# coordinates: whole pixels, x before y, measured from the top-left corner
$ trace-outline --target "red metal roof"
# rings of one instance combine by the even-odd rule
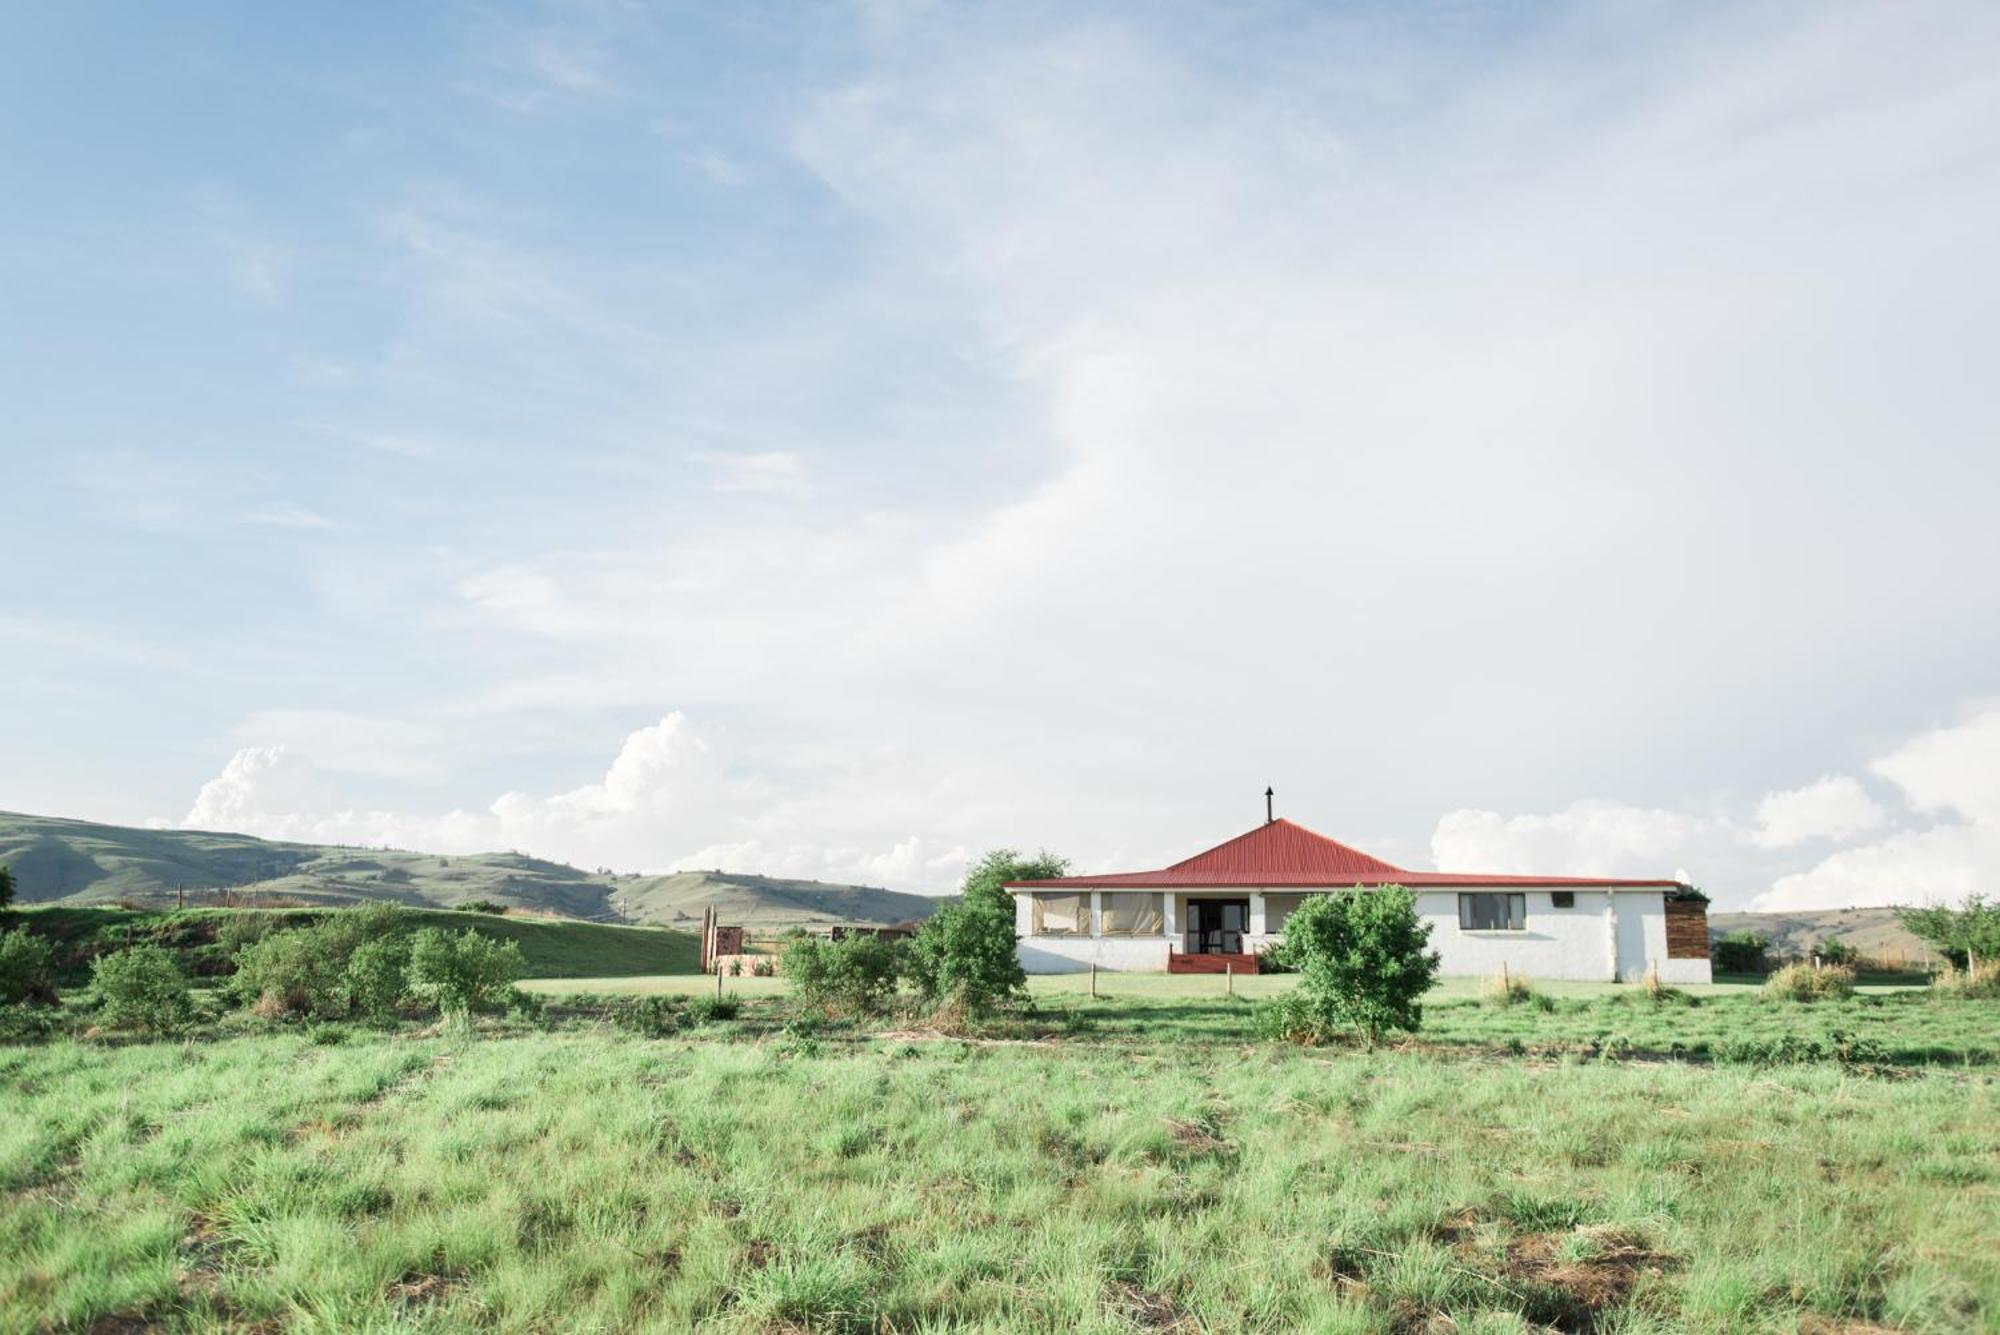
[[[1281,817],[1171,866],[1158,870],[1069,877],[1044,881],[1007,883],[1009,887],[1057,888],[1299,887],[1320,888],[1398,884],[1408,887],[1473,886],[1530,886],[1596,888],[1662,888],[1679,884],[1667,878],[1649,880],[1432,872],[1402,869]]]

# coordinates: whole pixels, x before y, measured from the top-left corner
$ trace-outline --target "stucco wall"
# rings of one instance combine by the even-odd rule
[[[1492,976],[1504,966],[1511,972],[1549,980],[1637,980],[1654,967],[1664,983],[1710,982],[1709,961],[1667,959],[1664,891],[1574,891],[1574,908],[1557,909],[1548,890],[1527,890],[1525,928],[1519,931],[1472,932],[1459,927],[1457,890],[1418,892],[1418,913],[1433,924],[1432,945],[1441,955],[1441,972],[1447,976]],[[1239,890],[1177,891],[1166,894],[1167,934],[1158,938],[1030,936],[1031,914],[1026,895],[1016,896],[1018,953],[1029,973],[1078,971],[1094,962],[1102,969],[1163,970],[1188,896],[1249,896],[1251,932],[1245,935],[1246,950],[1261,950],[1277,938],[1266,930],[1263,894]]]

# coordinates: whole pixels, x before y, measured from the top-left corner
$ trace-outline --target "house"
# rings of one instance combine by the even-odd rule
[[[1711,978],[1704,902],[1678,881],[1430,872],[1402,869],[1282,818],[1268,819],[1261,827],[1160,870],[1008,883],[1015,900],[1019,958],[1028,973],[1072,972],[1089,969],[1189,972],[1255,972],[1257,953],[1277,941],[1286,916],[1311,893],[1401,885],[1415,893],[1418,913],[1433,926],[1430,945],[1441,954],[1443,975],[1493,975],[1504,969],[1540,979],[1637,981],[1653,971],[1663,983],[1707,983]]]

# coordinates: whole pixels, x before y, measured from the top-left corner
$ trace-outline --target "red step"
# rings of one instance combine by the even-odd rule
[[[1214,953],[1192,954],[1175,951],[1169,955],[1167,973],[1172,974],[1221,974],[1229,972],[1239,975],[1253,975],[1258,972],[1257,957],[1250,953]]]

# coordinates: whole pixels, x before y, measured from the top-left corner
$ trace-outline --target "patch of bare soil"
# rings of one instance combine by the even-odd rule
[[[1199,1123],[1168,1118],[1162,1119],[1177,1145],[1194,1155],[1227,1155],[1233,1151],[1233,1146],[1210,1128]]]
[[[1611,1229],[1585,1232],[1591,1246],[1584,1256],[1564,1256],[1565,1244],[1574,1234],[1536,1233],[1517,1237],[1506,1244],[1503,1280],[1526,1299],[1525,1315],[1566,1332],[1591,1332],[1603,1316],[1625,1305],[1638,1283],[1645,1277],[1661,1275],[1679,1263],[1672,1255],[1650,1249],[1634,1236]]]
[[[464,1285],[464,1278],[453,1274],[411,1270],[406,1272],[387,1288],[387,1297],[406,1306],[423,1306],[442,1300],[454,1289]]]
[[[1194,1329],[1194,1323],[1180,1312],[1176,1304],[1166,1295],[1127,1283],[1118,1293],[1116,1304],[1119,1311],[1136,1326],[1145,1330],[1170,1331]]]

